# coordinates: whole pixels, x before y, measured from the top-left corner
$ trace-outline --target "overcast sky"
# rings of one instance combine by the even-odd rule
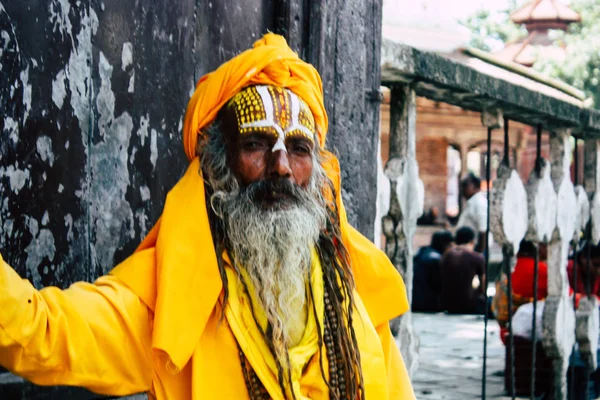
[[[493,16],[497,11],[505,9],[510,5],[510,0],[384,0],[383,9],[383,37],[389,39],[405,43],[418,48],[432,51],[449,52],[458,47],[465,45],[469,42],[470,34],[468,29],[460,25],[459,21],[465,19],[480,9],[488,9]]]
[[[384,22],[393,24],[404,23],[447,26],[449,24],[455,24],[458,20],[463,19],[474,13],[479,9],[486,9],[493,11],[505,9],[510,2],[507,0],[384,0],[383,8]]]

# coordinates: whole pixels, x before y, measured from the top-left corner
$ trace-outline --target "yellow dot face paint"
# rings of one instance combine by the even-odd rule
[[[243,135],[260,131],[273,136],[277,139],[272,151],[285,150],[285,139],[295,136],[307,137],[313,144],[316,137],[316,128],[314,118],[307,104],[290,90],[273,86],[260,85],[246,88],[234,96],[229,103],[235,110],[239,132]]]

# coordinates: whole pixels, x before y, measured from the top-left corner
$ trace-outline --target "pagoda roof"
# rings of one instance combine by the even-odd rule
[[[570,8],[556,0],[533,0],[511,13],[511,20],[516,24],[525,24],[548,23],[554,22],[560,24],[567,24],[581,21],[581,16]]]
[[[528,37],[508,44],[500,51],[493,54],[497,58],[504,61],[511,61],[528,67],[532,66],[538,58],[549,59],[556,61],[563,61],[566,57],[566,48],[559,46],[553,46],[551,41],[546,34],[534,31],[530,33]]]

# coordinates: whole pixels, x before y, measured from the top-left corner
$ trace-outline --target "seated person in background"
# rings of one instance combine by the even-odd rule
[[[418,218],[417,223],[417,225],[426,226],[430,226],[435,225],[439,223],[438,219],[439,215],[439,211],[438,207],[434,206],[425,212],[424,212],[422,216]]]
[[[441,283],[440,272],[440,265],[442,257],[452,246],[453,237],[450,231],[437,231],[432,236],[430,246],[421,247],[413,260],[413,268],[414,272],[413,283],[413,296],[412,307],[413,311],[437,312],[442,310],[440,304]]]
[[[533,302],[534,298],[533,289],[535,262],[535,245],[532,241],[523,240],[520,245],[519,251],[517,254],[516,264],[512,273],[512,286],[513,316],[521,305]],[[492,309],[499,324],[501,329],[501,339],[506,344],[505,340],[508,333],[507,325],[508,321],[508,299],[507,276],[503,273],[500,280],[496,284],[496,292],[492,304]],[[537,296],[537,300],[543,300],[547,295],[547,245],[540,243],[539,249],[538,285]],[[531,321],[528,325],[529,332],[531,329]]]
[[[535,253],[535,242],[523,240],[517,254],[515,266],[511,275],[512,288],[513,314],[512,323],[514,339],[515,375],[515,395],[524,395],[529,394],[532,374],[531,360],[533,337],[532,333],[533,305],[534,297],[538,300],[536,312],[536,330],[537,344],[535,392],[537,397],[551,392],[552,388],[551,361],[547,356],[541,344],[542,332],[542,318],[544,306],[544,300],[547,295],[547,245],[540,243],[539,248],[538,282],[537,297],[534,293]],[[500,327],[500,338],[506,346],[509,339],[509,330],[508,279],[504,272],[496,285],[496,294],[491,305]],[[507,345],[505,361],[505,386],[510,395],[511,388],[509,367],[511,354]]]
[[[588,280],[588,273],[589,275],[589,284],[590,294],[594,295],[600,299],[600,246],[590,246],[589,242],[584,242],[580,250],[577,254],[577,278],[575,283],[574,265],[573,260],[570,260],[567,266],[567,273],[571,289],[574,288],[576,283],[575,293],[576,291],[576,303],[578,304],[579,300],[587,294]],[[587,260],[588,252],[590,253],[590,265],[588,266]]]
[[[485,261],[482,255],[474,251],[476,236],[474,230],[466,226],[457,230],[455,237],[456,246],[450,250],[443,256],[441,264],[441,278],[442,284],[441,301],[448,313],[465,314],[482,314],[486,307],[486,293],[483,283],[485,279]]]

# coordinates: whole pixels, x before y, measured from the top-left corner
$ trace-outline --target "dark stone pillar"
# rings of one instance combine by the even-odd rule
[[[308,0],[251,0],[242,2],[231,0],[139,0],[129,3],[117,0],[44,1],[23,0],[0,2],[0,108],[0,253],[24,277],[29,279],[39,288],[50,285],[65,287],[77,280],[92,281],[130,255],[161,214],[166,194],[188,166],[180,141],[185,107],[199,77],[247,48],[267,30],[284,33],[303,57],[314,63],[322,73],[331,127],[327,145],[340,156],[344,182],[343,193],[351,222],[372,239],[375,202],[376,149],[379,111],[377,97],[371,95],[379,88],[379,49],[381,38],[381,1],[360,0],[324,2]],[[75,398],[91,398],[88,393],[59,388],[40,389],[7,375],[0,375],[0,398]]]
[[[341,0],[326,2],[310,0],[285,0],[280,3],[276,17],[278,31],[286,34],[291,45],[305,59],[315,65],[322,77],[327,111],[329,116],[329,130],[326,147],[338,156],[341,164],[343,185],[342,192],[350,223],[368,238],[373,239],[373,229],[376,210],[376,193],[373,186],[377,179],[376,160],[379,134],[380,78],[380,58],[382,14],[381,1],[373,0]]]

